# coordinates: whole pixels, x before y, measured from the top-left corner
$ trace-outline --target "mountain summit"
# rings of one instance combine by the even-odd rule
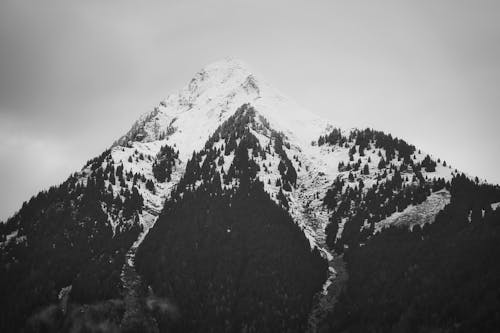
[[[253,105],[271,124],[276,129],[305,142],[309,142],[317,138],[327,127],[327,121],[302,108],[254,74],[242,61],[231,59],[225,59],[207,66],[196,74],[184,88],[168,96],[152,111],[142,116],[127,134],[118,140],[114,145],[124,145],[131,141],[148,142],[164,138],[178,145],[181,156],[188,156],[193,150],[200,149],[210,134],[234,113],[238,107],[246,103]]]
[[[302,108],[260,78],[240,60],[225,59],[201,69],[185,87],[167,96],[151,111],[140,117],[128,132],[63,183],[33,197],[0,228],[1,331],[225,332],[314,332],[327,329],[343,331],[404,331],[409,327],[432,328],[471,327],[498,306],[494,299],[480,305],[470,300],[473,293],[484,294],[495,285],[495,278],[468,285],[452,302],[454,308],[446,308],[432,296],[440,291],[451,298],[453,285],[476,269],[488,276],[498,277],[498,263],[475,265],[475,258],[456,250],[465,247],[481,253],[496,253],[498,243],[500,188],[472,180],[452,168],[448,163],[425,153],[403,140],[370,128],[345,130]],[[461,304],[469,304],[474,316],[465,315]],[[450,276],[436,268],[449,262]],[[437,315],[428,314],[427,306]]]

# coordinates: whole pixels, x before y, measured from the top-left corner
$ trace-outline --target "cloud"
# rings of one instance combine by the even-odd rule
[[[193,1],[88,1],[80,2],[57,0],[5,0],[0,2],[0,95],[1,165],[2,201],[0,205],[0,218],[20,206],[22,200],[53,181],[57,183],[93,156],[97,155],[128,129],[136,118],[164,98],[170,91],[182,87],[200,67],[225,56],[240,57],[264,75],[269,82],[307,108],[341,125],[349,126],[370,126],[393,133],[469,172],[500,183],[500,176],[495,168],[500,162],[500,156],[493,153],[500,138],[496,125],[500,120],[500,96],[496,90],[500,83],[500,27],[496,16],[500,7],[498,1],[481,0],[473,3],[452,1],[428,2],[385,1],[364,3],[340,1],[268,1],[220,0],[203,2]],[[15,181],[10,178],[25,174]]]
[[[5,219],[21,206],[21,203],[39,191],[61,182],[69,175],[68,166],[74,166],[75,153],[73,147],[72,142],[61,140],[57,137],[44,136],[34,131],[25,131],[23,126],[2,116],[0,120],[0,159],[2,183],[2,200],[0,200],[0,219]]]

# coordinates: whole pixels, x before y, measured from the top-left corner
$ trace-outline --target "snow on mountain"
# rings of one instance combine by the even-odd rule
[[[154,110],[143,115],[132,127],[129,132],[114,143],[111,152],[115,164],[123,164],[125,171],[140,172],[149,179],[153,179],[151,171],[151,159],[128,161],[128,157],[137,152],[147,157],[154,157],[162,145],[168,145],[179,151],[179,160],[185,163],[191,156],[193,152],[201,149],[211,134],[243,104],[249,103],[266,119],[272,129],[283,133],[291,144],[289,155],[302,154],[307,160],[309,154],[304,155],[310,148],[310,143],[326,132],[331,126],[327,121],[309,112],[256,76],[244,62],[228,58],[209,65],[198,72],[184,88],[167,96]],[[164,189],[162,184],[155,183],[157,190],[155,195],[139,186],[139,190],[145,201],[145,206],[151,211],[159,211],[169,191]],[[276,177],[259,174],[268,192],[275,197],[280,187],[267,185],[270,180],[276,181]],[[278,162],[266,161],[279,177]],[[263,144],[269,144],[269,138],[255,132]],[[229,155],[224,166],[225,171],[229,168],[231,160]],[[151,218],[146,218],[142,224],[151,225]],[[306,233],[312,243],[314,238],[311,233]],[[115,187],[115,194],[120,188]]]
[[[329,263],[328,275],[321,291],[316,298],[309,321],[309,331],[316,331],[318,323],[334,304],[347,277],[346,268],[341,255],[335,252],[327,229],[336,213],[338,218],[333,236],[333,244],[341,238],[348,222],[360,211],[366,209],[373,197],[366,198],[368,192],[387,193],[387,199],[378,206],[383,206],[407,189],[426,188],[423,200],[411,198],[409,205],[395,204],[389,214],[371,211],[364,216],[357,231],[372,234],[390,226],[411,227],[416,224],[431,223],[436,215],[450,200],[449,192],[442,188],[431,193],[430,188],[438,178],[448,182],[457,172],[450,165],[413,147],[410,155],[393,149],[393,137],[380,133],[391,147],[382,145],[372,137],[361,147],[356,137],[363,131],[338,129],[338,134],[343,140],[333,143],[319,142],[319,137],[333,133],[335,124],[304,109],[262,79],[240,60],[225,59],[207,66],[197,73],[185,87],[169,95],[151,111],[141,116],[131,129],[99,157],[91,161],[75,176],[76,182],[70,189],[91,183],[105,199],[98,198],[115,235],[131,226],[141,226],[139,235],[126,254],[126,260],[121,273],[122,282],[132,303],[138,303],[137,292],[139,278],[134,266],[136,251],[154,225],[166,202],[176,190],[185,173],[186,166],[195,152],[208,151],[206,144],[210,143],[217,156],[211,156],[211,169],[217,172],[225,189],[238,186],[237,178],[225,183],[223,174],[230,169],[235,159],[235,151],[223,147],[227,142],[221,137],[211,140],[214,133],[240,111],[252,110],[251,119],[243,126],[259,143],[248,149],[248,156],[258,166],[257,177],[272,200],[286,209],[307,238],[311,249],[316,249]],[[171,148],[180,154],[169,157],[171,163],[168,177],[161,179],[155,174],[155,167],[164,157],[164,148]],[[125,214],[125,205],[135,190],[143,202],[131,214]],[[0,244],[1,248],[27,239],[15,230],[10,232]],[[287,189],[284,184],[283,162],[296,173],[296,181]],[[334,206],[344,204],[347,208],[342,211],[325,203],[325,197],[337,185]],[[398,177],[402,179],[398,187],[385,192],[383,186]],[[199,162],[200,168],[208,157],[204,155]],[[197,180],[192,187],[199,187],[203,180]],[[432,163],[432,167],[420,167],[426,163]],[[492,209],[498,208],[500,203],[492,204]],[[261,153],[254,154],[260,144]],[[403,142],[403,148],[410,146]]]
[[[326,258],[331,256],[326,248],[325,229],[329,222],[330,213],[323,203],[323,199],[335,178],[348,179],[349,171],[339,171],[338,164],[349,160],[349,151],[354,145],[319,146],[316,141],[334,127],[333,123],[318,116],[301,107],[259,77],[243,61],[227,58],[207,66],[195,74],[185,87],[167,96],[154,110],[142,115],[129,131],[112,145],[109,158],[99,165],[104,169],[111,163],[115,166],[123,166],[123,173],[140,174],[145,182],[134,182],[128,176],[124,183],[130,191],[135,185],[144,200],[144,209],[138,218],[145,231],[151,227],[184,170],[185,164],[195,151],[199,151],[216,129],[234,114],[242,104],[250,104],[264,120],[255,119],[258,122],[266,121],[265,127],[283,133],[288,146],[284,150],[297,172],[297,186],[285,194],[290,204],[289,212],[304,232],[312,247],[319,247]],[[167,145],[179,151],[179,160],[175,170],[176,177],[166,182],[159,182],[153,175],[152,167],[161,148]],[[262,169],[258,175],[268,193],[276,202],[280,187],[275,184],[280,175],[278,169],[279,160],[271,146],[271,154],[264,160],[256,160],[261,166],[266,165],[266,173]],[[363,156],[355,153],[353,159],[369,166],[370,175],[357,175],[358,179],[362,179],[367,189],[378,182],[377,165],[381,158],[379,151],[373,147]],[[455,171],[449,166],[438,163],[434,172],[422,172],[424,177],[450,180]],[[271,145],[271,140],[267,132],[252,131],[263,147]],[[122,184],[113,184],[107,179],[104,186],[112,190],[113,196],[122,196]],[[80,173],[80,181],[86,184],[86,178],[93,173],[92,166],[86,166]],[[422,162],[427,155],[419,151],[414,154],[415,162]],[[233,160],[231,155],[225,157],[223,169],[228,170]],[[122,222],[110,215],[109,220],[115,230]],[[153,190],[146,188],[146,181],[150,181],[155,185]],[[401,165],[396,156],[392,162],[396,166]],[[349,135],[349,131],[342,129],[343,135]],[[339,236],[344,225],[339,225]],[[347,182],[344,189],[351,185]]]
[[[193,78],[183,89],[171,94],[152,111],[142,116],[127,134],[118,140],[114,145],[126,145],[132,141],[150,142],[164,138],[166,143],[179,149],[181,159],[186,160],[194,150],[199,150],[213,131],[233,114],[239,106],[249,103],[270,122],[273,128],[304,143],[312,141],[325,131],[328,125],[326,121],[303,109],[291,100],[259,78],[242,61],[231,59],[225,59],[209,65],[197,73]]]
[[[297,172],[297,183],[295,188],[283,192],[289,203],[289,212],[304,232],[312,248],[317,248],[333,265],[334,257],[326,242],[326,227],[329,223],[331,213],[322,201],[336,178],[345,180],[344,191],[353,184],[347,180],[350,172],[339,170],[339,163],[349,163],[349,151],[355,144],[329,146],[317,144],[318,138],[333,128],[332,123],[305,110],[261,79],[241,60],[225,59],[207,66],[197,73],[185,87],[169,95],[152,111],[143,115],[132,127],[129,132],[114,143],[111,149],[111,157],[115,165],[123,165],[124,172],[140,173],[154,183],[154,191],[149,190],[142,184],[136,185],[144,200],[144,210],[140,215],[140,223],[143,227],[142,237],[151,228],[165,201],[182,175],[185,164],[195,151],[201,150],[214,131],[234,114],[239,107],[245,104],[251,105],[257,113],[255,121],[265,130],[251,130],[263,147],[269,146],[269,153],[265,159],[256,156],[256,161],[261,167],[258,177],[271,197],[277,202],[280,188],[276,183],[281,176],[278,167],[280,159],[273,147],[269,130],[282,132],[288,145],[283,149]],[[176,168],[178,176],[166,183],[156,181],[152,171],[152,165],[161,147],[167,145],[179,150],[179,164]],[[369,166],[369,175],[357,174],[356,178],[363,181],[367,189],[378,183],[382,173],[377,166],[382,158],[388,159],[385,153],[372,145],[362,157],[359,152],[354,154],[353,159]],[[451,167],[438,163],[434,172],[422,172],[424,177],[450,180],[453,174]],[[400,212],[379,223],[376,230],[400,220]],[[219,172],[230,169],[233,154],[224,157],[224,164],[217,167]],[[331,267],[330,277],[325,283],[325,291],[332,282],[338,268]],[[419,151],[414,154],[415,162],[421,163],[428,154]],[[426,210],[429,206],[425,203],[420,206],[408,208],[410,212]],[[399,167],[402,163],[397,156],[387,162]],[[111,186],[115,195],[121,192],[119,184]],[[426,221],[430,221],[437,211],[433,209],[427,215]],[[344,220],[339,226],[338,237],[343,233]],[[410,185],[412,172],[407,172],[410,179],[405,182]],[[349,136],[349,130],[342,130],[343,135]],[[219,149],[223,141],[214,144]],[[434,196],[427,201],[435,202]],[[442,207],[445,201],[436,206]],[[115,229],[118,223],[112,222]]]
[[[330,222],[331,213],[322,201],[336,178],[345,180],[344,191],[355,184],[348,180],[351,172],[339,170],[339,163],[349,163],[349,150],[357,145],[353,142],[343,145],[321,146],[316,143],[320,136],[328,133],[334,127],[332,123],[304,109],[259,77],[241,60],[225,59],[207,66],[197,73],[185,87],[169,95],[152,111],[144,115],[136,122],[128,133],[115,142],[112,149],[112,155],[115,163],[123,163],[125,170],[139,171],[152,180],[150,160],[127,163],[127,157],[134,151],[153,157],[164,144],[179,150],[180,163],[186,163],[195,151],[200,151],[214,131],[234,114],[238,108],[245,104],[250,105],[257,113],[255,121],[265,128],[283,133],[287,145],[284,150],[297,172],[297,185],[289,191],[283,191],[289,205],[288,211],[304,232],[312,248],[317,248],[330,264],[329,275],[318,303],[320,307],[333,302],[324,301],[325,297],[336,298],[336,291],[328,294],[328,290],[336,290],[335,279],[345,279],[345,268],[335,254],[327,245],[326,227]],[[262,147],[270,147],[266,158],[256,157],[255,161],[261,166],[258,176],[266,190],[277,203],[281,187],[276,183],[281,176],[278,170],[280,159],[272,145],[272,140],[267,130],[251,130]],[[382,158],[399,169],[402,163],[397,155],[389,159],[384,150],[377,149],[373,143],[365,154],[355,153],[352,159],[368,166],[369,174],[356,173],[356,179],[363,181],[366,190],[384,180],[383,171],[379,170],[378,165]],[[376,230],[391,224],[403,224],[402,219],[414,214],[420,216],[426,212],[425,221],[429,223],[446,202],[447,196],[434,194],[425,202],[408,208],[402,213],[396,213],[378,224]],[[156,193],[152,193],[144,188],[139,189],[145,200],[146,211],[158,211],[176,182],[166,186],[155,181]],[[449,166],[439,162],[433,172],[421,171],[426,179],[441,178],[447,181],[451,179],[454,171]],[[224,157],[224,164],[217,167],[218,171],[228,170],[232,162],[232,154]],[[148,230],[154,222],[154,216],[142,215],[141,222]],[[417,150],[413,156],[415,163],[422,163],[428,154]],[[401,173],[409,187],[414,183],[412,170]],[[346,218],[339,225],[337,239],[341,236]],[[312,316],[310,321],[312,326],[318,321]],[[350,131],[342,130],[343,135],[349,136]],[[223,142],[219,142],[214,145],[219,148]],[[313,313],[323,313],[319,310]]]
[[[427,223],[432,223],[432,221],[438,212],[442,210],[450,201],[451,194],[446,189],[442,189],[431,194],[422,204],[408,207],[403,211],[394,213],[389,217],[376,224],[375,231],[378,232],[388,226],[403,226],[411,228],[416,225],[420,225],[421,226]]]

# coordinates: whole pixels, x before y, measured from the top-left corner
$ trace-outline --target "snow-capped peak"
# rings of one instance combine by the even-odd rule
[[[205,67],[201,70],[197,72],[186,87],[182,89],[179,96],[189,103],[197,101],[201,102],[204,97],[213,98],[218,95],[225,94],[236,87],[244,85],[248,78],[252,76],[251,72],[245,64],[241,61],[230,58],[226,58],[226,59],[213,63]],[[173,98],[175,103],[175,94],[168,97]]]
[[[197,82],[200,83],[206,83],[210,85],[216,84],[220,85],[233,84],[237,81],[241,82],[243,80],[247,77],[252,74],[252,72],[247,64],[238,59],[230,58],[225,58],[225,59],[217,61],[206,66],[194,75],[189,86],[193,83]]]
[[[300,145],[308,144],[324,132],[327,123],[322,119],[302,108],[256,75],[243,61],[229,58],[211,64],[198,71],[186,86],[177,92],[171,94],[152,111],[142,116],[127,134],[118,140],[114,145],[126,145],[134,141],[148,142],[159,140],[166,140],[168,144],[175,146],[179,149],[181,157],[189,157],[193,151],[201,148],[211,133],[226,120],[242,105],[247,103],[253,106],[257,112],[266,118],[274,129],[282,132]]]

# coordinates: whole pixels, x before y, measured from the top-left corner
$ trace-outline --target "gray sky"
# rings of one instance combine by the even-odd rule
[[[496,183],[500,183],[500,109],[500,1],[310,1],[233,0],[229,1],[51,1],[1,0],[0,8],[0,219],[4,219],[20,207],[21,203],[40,190],[61,182],[72,172],[81,168],[86,160],[100,153],[129,128],[138,115],[149,110],[170,92],[181,87],[203,66],[226,56],[241,58],[273,85],[307,108],[344,126],[369,126],[392,133],[446,160],[459,169]]]

